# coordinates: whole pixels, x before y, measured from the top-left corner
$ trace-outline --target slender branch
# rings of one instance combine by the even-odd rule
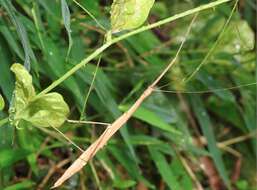
[[[192,180],[195,186],[196,190],[204,190],[204,189],[201,184],[198,180],[196,176],[187,162],[187,160],[183,157],[179,151],[175,149],[176,151],[176,153],[181,162],[185,169],[188,174]]]
[[[107,126],[111,124],[109,123],[101,122],[89,121],[75,120],[67,120],[67,122],[77,124],[90,124],[103,125]]]
[[[118,37],[114,38],[107,42],[99,48],[97,49],[91,54],[86,58],[84,59],[79,63],[67,72],[61,77],[55,81],[49,86],[44,90],[39,93],[36,97],[47,93],[63,82],[65,80],[68,78],[81,68],[100,54],[110,46],[113,44],[129,37],[137,34],[165,24],[173,21],[196,13],[200,11],[206,10],[214,7],[227,2],[231,1],[233,0],[217,0],[217,1],[206,4],[175,15],[157,22],[146,26],[143,26],[137,29],[127,33]]]
[[[60,161],[56,166],[54,163],[46,175],[38,186],[38,188],[36,189],[40,190],[44,189],[44,187],[47,183],[48,181],[55,172],[60,169],[71,161],[70,158],[67,158],[67,159]]]
[[[220,148],[221,148],[232,145],[233,144],[239,143],[252,138],[256,137],[257,134],[256,131],[255,132],[240,136],[221,142],[216,145]]]
[[[232,90],[236,90],[240,88],[252,86],[257,85],[257,82],[253,82],[255,83],[244,84],[230,87],[224,88],[220,88],[207,90],[193,91],[177,90],[163,90],[159,89],[163,87],[159,87],[155,89],[154,90],[154,91],[159,92],[169,93],[173,93],[190,94],[198,94],[211,93],[223,91]]]
[[[93,77],[89,88],[85,98],[81,113],[80,118],[81,121],[84,117],[84,116],[86,109],[88,100],[93,89],[97,73],[98,69],[100,65],[101,59],[102,56],[100,54],[100,58],[99,56],[95,70],[93,74]]]
[[[85,151],[70,139],[63,133],[57,128],[53,126],[50,126],[53,128],[59,133],[70,143],[74,146],[79,150],[82,152],[83,152]]]
[[[90,161],[89,164],[90,166],[94,177],[98,188],[100,190],[102,190],[101,183],[97,173],[94,165],[92,161]]]
[[[79,1],[74,0],[72,1],[76,4],[84,11],[94,20],[101,29],[106,30],[106,28],[97,20],[93,14],[78,2]]]

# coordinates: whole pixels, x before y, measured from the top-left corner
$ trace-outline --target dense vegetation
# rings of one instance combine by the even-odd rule
[[[130,108],[142,93],[163,70],[176,55],[181,42],[186,38],[185,43],[176,60],[175,64],[158,84],[153,92],[136,111],[132,117],[80,172],[70,178],[59,189],[132,189],[143,190],[147,189],[198,190],[204,189],[219,190],[225,189],[252,190],[256,189],[257,178],[256,169],[256,68],[256,43],[254,34],[256,33],[256,5],[252,0],[232,1],[199,12],[197,16],[192,14],[126,38],[114,44],[53,89],[36,103],[32,102],[29,109],[24,112],[22,119],[18,119],[14,109],[21,105],[19,93],[29,102],[51,84],[91,54],[111,37],[108,32],[112,24],[110,20],[111,0],[0,0],[0,177],[0,189],[8,190],[31,189],[49,189],[73,161],[93,142],[102,134],[106,126],[98,123],[87,124],[82,121],[96,121],[104,123],[111,123]],[[144,25],[148,26],[153,23],[210,2],[205,0],[180,1],[176,0],[156,0]],[[113,38],[135,29],[128,24],[123,24],[129,17],[121,21],[123,28],[113,27]],[[39,117],[27,117],[36,108],[49,110]],[[192,26],[189,36],[184,36],[191,22]],[[21,90],[24,81],[30,83],[32,75],[32,83]],[[120,4],[125,9],[128,4]],[[56,128],[59,123],[64,123]]]

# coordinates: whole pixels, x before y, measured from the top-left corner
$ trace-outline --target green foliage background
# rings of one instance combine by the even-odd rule
[[[216,48],[205,64],[187,83],[183,82],[198,66],[215,42],[231,12],[234,1],[200,13],[176,64],[165,77],[159,86],[166,85],[162,90],[179,91],[176,93],[154,92],[138,110],[134,116],[97,155],[83,171],[69,180],[61,189],[139,189],[145,187],[151,189],[193,189],[194,183],[181,161],[181,155],[186,160],[202,186],[207,189],[211,188],[206,175],[201,168],[201,158],[205,156],[212,158],[214,166],[217,170],[227,189],[232,186],[240,190],[254,189],[256,185],[256,139],[252,138],[229,145],[230,151],[220,148],[217,143],[256,133],[256,86],[254,85],[228,90],[214,90],[256,82],[256,58],[255,45],[256,19],[255,21],[256,6],[252,0],[240,1],[230,23]],[[62,14],[61,0],[1,0],[0,8],[0,89],[5,101],[5,107],[0,113],[1,120],[7,117],[14,87],[14,77],[10,70],[12,63],[24,63],[33,77],[33,83],[37,93],[41,91],[104,43],[104,32],[74,1],[65,1],[69,7],[70,13]],[[155,29],[138,34],[114,45],[102,54],[93,89],[86,104],[86,113],[82,113],[82,119],[106,122],[112,122],[134,102],[142,92],[165,67],[174,56],[192,18],[189,16]],[[64,170],[54,167],[63,160],[69,161],[77,158],[80,152],[52,128],[41,128],[26,124],[17,129],[9,124],[0,126],[0,189],[49,189]],[[98,57],[59,86],[54,90],[63,95],[71,110],[69,119],[80,119],[85,101],[97,64]],[[167,0],[160,0],[155,2],[147,22],[152,23],[156,21],[187,10],[210,1],[202,0],[187,1]],[[77,144],[84,149],[101,134],[104,126],[81,125],[66,123],[58,128]],[[111,1],[80,0],[81,5],[91,12],[106,29],[110,27],[109,14]],[[234,182],[230,177],[235,171],[234,166],[239,157],[242,162],[240,176]],[[193,143],[202,136],[206,142],[206,146],[200,147]],[[54,172],[44,184],[44,177],[54,168]],[[207,91],[213,91],[206,93],[182,93],[186,91]],[[0,101],[0,108],[4,105]]]

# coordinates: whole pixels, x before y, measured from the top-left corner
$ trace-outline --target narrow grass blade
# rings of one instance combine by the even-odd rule
[[[19,17],[16,16],[16,10],[13,6],[11,2],[12,1],[3,0],[1,3],[7,12],[16,28],[22,44],[24,51],[25,57],[24,66],[28,69],[26,70],[30,70],[30,61],[31,57],[34,61],[36,60],[33,52],[31,48],[30,44],[25,27],[24,26],[20,20]]]
[[[64,25],[68,35],[69,45],[66,58],[66,61],[70,53],[72,46],[73,42],[71,34],[71,28],[70,26],[71,22],[70,15],[70,11],[67,3],[66,0],[61,0],[61,6],[62,14]]]
[[[17,183],[8,187],[4,188],[4,190],[21,190],[28,189],[32,189],[32,188],[35,184],[33,181],[29,180],[24,180],[24,181]]]
[[[171,133],[175,135],[181,135],[181,132],[177,130],[172,126],[168,124],[164,121],[160,117],[150,110],[145,107],[142,106],[137,109],[133,116],[136,118],[146,122],[153,126],[163,130]],[[128,110],[131,106],[132,105],[123,105],[119,106],[120,110],[124,111],[124,112]]]
[[[191,101],[193,108],[194,111],[199,122],[201,128],[206,139],[207,139],[208,147],[208,148],[216,166],[219,173],[224,182],[229,189],[230,189],[230,183],[228,175],[225,167],[224,162],[222,158],[222,155],[220,151],[216,145],[216,141],[215,136],[210,119],[206,110],[205,109],[203,104],[200,98],[197,96],[192,95],[191,97]]]
[[[171,168],[164,155],[160,152],[154,148],[153,149],[150,145],[148,148],[151,156],[159,172],[163,179],[171,190],[179,190],[183,189],[178,182],[175,175],[174,174],[171,169]]]

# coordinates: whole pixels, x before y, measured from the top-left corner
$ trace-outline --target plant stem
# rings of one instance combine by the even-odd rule
[[[74,0],[72,1],[76,4],[84,11],[94,20],[101,29],[106,30],[106,28],[97,20],[93,14],[78,2],[79,1]]]
[[[230,22],[234,12],[235,12],[237,5],[239,0],[236,0],[236,1],[232,10],[223,28],[222,29],[221,33],[219,34],[218,38],[213,45],[207,54],[204,58],[203,60],[197,67],[187,78],[183,79],[183,82],[186,83],[192,79],[201,68],[204,64],[206,64],[211,55],[214,53],[220,42]]]
[[[104,44],[99,48],[97,49],[91,54],[86,58],[84,59],[79,63],[67,72],[61,77],[55,81],[49,86],[38,94],[36,97],[47,93],[53,89],[81,68],[100,54],[110,46],[113,44],[118,42],[129,37],[137,34],[165,24],[184,17],[198,12],[201,11],[212,8],[219,5],[233,0],[217,0],[217,1],[197,7],[181,13],[175,15],[162,20],[152,24],[145,26],[143,26],[137,29],[120,36],[112,39]]]
[[[76,120],[68,120],[66,121],[70,123],[81,124],[92,124],[99,125],[103,125],[107,126],[111,124],[110,123],[100,122],[90,121]]]

